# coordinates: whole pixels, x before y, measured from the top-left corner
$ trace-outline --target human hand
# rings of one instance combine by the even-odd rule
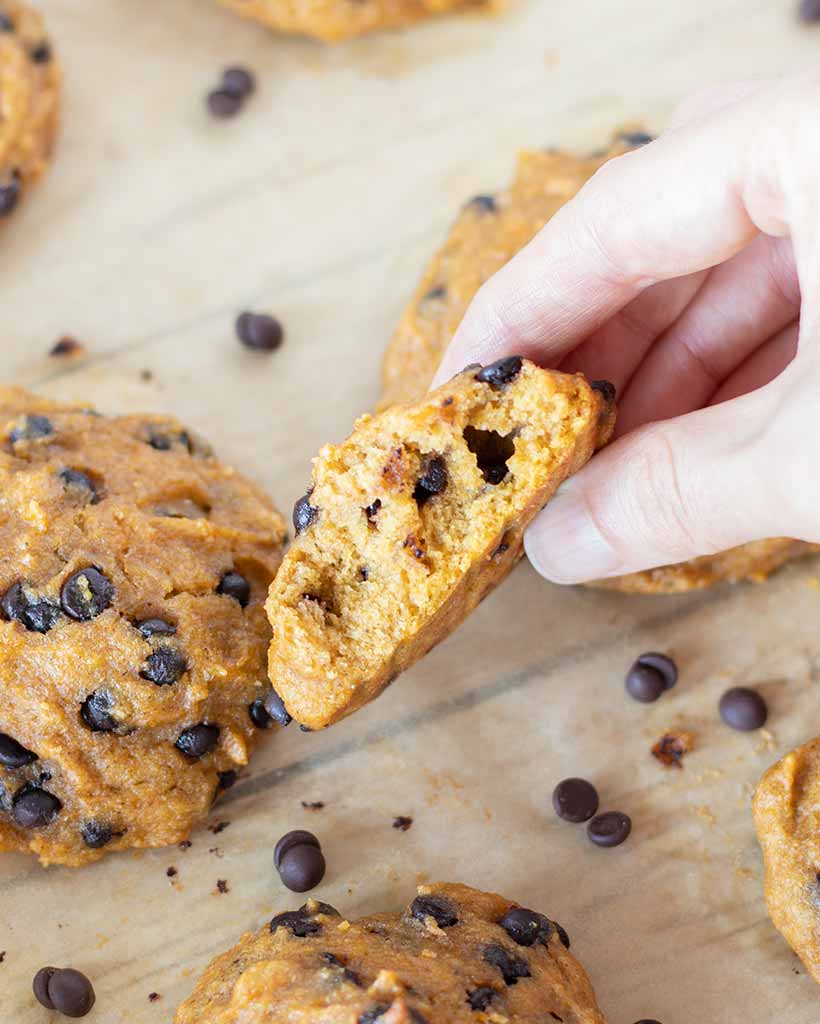
[[[445,356],[434,383],[440,383],[468,364],[518,353],[544,365],[611,380],[620,394],[617,439],[568,482],[528,529],[525,550],[538,572],[563,584],[619,575],[722,550],[749,541],[783,534],[808,541],[820,540],[820,68],[782,81],[736,85],[705,94],[685,104],[661,139],[607,163],[522,252],[480,289]]]

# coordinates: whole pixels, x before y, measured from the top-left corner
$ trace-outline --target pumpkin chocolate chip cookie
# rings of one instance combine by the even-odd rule
[[[296,911],[279,914],[263,932],[248,935],[208,967],[192,997],[179,1008],[174,1024],[278,1024],[293,1021],[353,1024],[472,1024],[495,1021],[524,1024],[558,1021],[568,1024],[605,1024],[586,973],[569,951],[569,940],[563,928],[543,915],[498,896],[452,883],[423,887],[404,914],[380,914],[349,923],[330,906],[312,901]]]
[[[765,897],[772,921],[804,963],[816,982],[820,983],[820,737],[794,750],[766,772],[758,786],[754,801],[755,824],[765,863]]]
[[[493,10],[500,7],[504,0],[220,0],[221,3],[243,16],[259,21],[280,32],[309,35],[328,42],[334,42],[382,29],[402,28],[426,18],[452,11],[475,9]]]
[[[567,477],[579,469],[609,437],[614,424],[614,388],[604,381],[590,386],[582,376],[545,371],[514,355],[486,367],[472,366],[416,403],[361,417],[350,437],[339,446],[325,446],[314,461],[313,487],[294,507],[297,535],[272,586],[267,606],[273,632],[268,674],[292,717],[311,729],[325,727],[372,700],[388,683],[454,630],[491,589],[503,579],[521,556],[524,529]]]
[[[385,353],[382,371],[383,391],[378,408],[415,400],[427,390],[443,355],[469,305],[481,285],[523,248],[561,207],[572,198],[603,163],[629,149],[651,141],[651,137],[640,131],[624,131],[615,137],[609,149],[599,157],[579,158],[562,152],[525,152],[520,156],[514,182],[509,189],[496,195],[478,195],[465,206],[440,251],[434,256]],[[688,562],[603,581],[594,585],[634,593],[677,593],[707,587],[722,581],[761,580],[790,560],[820,548],[785,538],[763,540]]]
[[[22,194],[44,171],[54,144],[57,129],[60,71],[39,14],[15,0],[0,0],[0,217],[10,214],[17,205]]]
[[[101,417],[88,410],[59,405],[16,390],[0,389],[0,714],[0,849],[34,852],[43,863],[82,864],[113,850],[170,844],[182,840],[246,762],[261,730],[272,725],[265,659],[270,635],[263,605],[265,594],[281,559],[285,523],[262,491],[216,460],[210,450],[174,420],[153,416]]]

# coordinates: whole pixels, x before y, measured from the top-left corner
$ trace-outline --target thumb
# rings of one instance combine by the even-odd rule
[[[767,387],[735,400],[664,422],[651,424],[628,434],[597,455],[583,470],[569,480],[530,527],[525,539],[527,555],[538,572],[557,583],[575,583],[634,572],[720,551],[748,541],[789,533],[789,501],[780,485],[782,450],[770,428],[781,401],[782,376]]]

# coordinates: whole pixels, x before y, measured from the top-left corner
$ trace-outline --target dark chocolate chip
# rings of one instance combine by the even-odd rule
[[[432,288],[424,295],[422,301],[425,302],[438,300],[447,296],[447,288],[443,284]]]
[[[153,425],[149,429],[149,434],[147,442],[151,447],[160,452],[172,451],[175,445],[185,448],[192,455],[195,447],[189,432],[183,430],[169,434],[161,431]]]
[[[13,444],[22,441],[33,441],[54,435],[54,428],[49,419],[41,415],[25,415],[18,421],[18,425],[11,430],[8,436],[9,441]]]
[[[480,194],[472,198],[467,205],[471,208],[483,213],[496,212],[497,208],[497,202],[493,195],[485,194]]]
[[[366,506],[363,510],[369,523],[374,523],[378,514],[382,507],[382,503],[380,499],[375,499],[370,505]]]
[[[15,28],[14,23],[10,16],[4,13],[0,13],[0,32],[13,32]]]
[[[236,783],[239,776],[237,771],[233,770],[225,770],[217,773],[217,792],[221,792],[232,788]]]
[[[320,954],[320,958],[325,964],[339,969],[342,973],[342,978],[358,987],[364,987],[360,975],[347,967],[344,961],[332,953],[328,952],[324,952]]]
[[[66,335],[58,339],[52,346],[49,352],[49,356],[57,358],[81,353],[85,349],[79,341],[72,337]]]
[[[15,795],[12,802],[12,815],[17,825],[27,829],[44,827],[51,823],[57,816],[62,807],[61,801],[55,796],[44,789],[29,783],[22,787]]]
[[[413,820],[411,817],[403,816],[399,816],[393,819],[392,827],[397,830],[404,832],[408,831],[413,826]]]
[[[642,1019],[644,1020],[637,1021],[636,1024],[660,1024],[660,1022],[654,1019]]]
[[[81,835],[86,846],[92,849],[100,849],[104,847],[116,837],[121,837],[124,833],[120,831],[116,831],[112,826],[98,821],[89,820],[82,823],[80,829]]]
[[[423,922],[428,918],[432,918],[440,928],[447,928],[458,924],[458,915],[457,910],[450,900],[442,896],[430,895],[422,895],[415,898],[410,909],[413,918]]]
[[[269,729],[272,723],[272,720],[265,707],[264,701],[260,698],[250,703],[248,707],[249,716],[254,726],[261,729]]]
[[[141,678],[160,686],[165,686],[175,684],[189,668],[184,656],[178,651],[169,647],[160,647],[149,655],[140,674]]]
[[[283,727],[289,725],[292,721],[292,717],[288,712],[282,699],[275,691],[271,689],[264,698],[265,709],[271,718]]]
[[[192,759],[198,759],[213,751],[218,742],[220,731],[216,725],[201,723],[183,730],[180,734],[175,744],[176,748],[186,756]]]
[[[223,575],[217,588],[217,593],[233,598],[244,608],[249,604],[251,593],[251,589],[249,581],[242,575],[235,571],[229,571]]]
[[[166,637],[175,635],[177,630],[175,626],[163,619],[159,618],[153,618],[136,622],[135,626],[144,638],[148,639],[158,636]]]
[[[447,486],[448,478],[445,460],[439,456],[426,458],[422,466],[422,472],[415,486],[413,497],[419,506],[423,506],[430,498],[444,492]]]
[[[481,986],[467,993],[467,1001],[472,1010],[479,1012],[486,1011],[497,994],[495,990],[487,986]]]
[[[282,836],[277,843],[274,852],[274,864],[278,872],[280,867],[282,858],[290,849],[302,845],[310,845],[317,849],[321,849],[321,845],[317,837],[313,834],[305,830],[294,830]]]
[[[570,949],[571,943],[567,931],[557,922],[553,921],[552,923],[555,928],[561,942],[566,949]]]
[[[45,968],[47,975],[38,986],[36,977],[34,991],[39,1001],[43,1002],[40,994],[44,988],[48,1000],[42,1004],[70,1018],[80,1018],[86,1016],[94,1005],[96,999],[92,984],[84,974],[73,969],[63,969]]]
[[[229,118],[234,116],[242,109],[244,97],[224,88],[218,88],[210,91],[207,95],[206,100],[207,109],[215,118]]]
[[[249,96],[255,91],[256,85],[255,77],[252,72],[242,66],[228,67],[223,73],[222,78],[222,88],[229,92],[242,98]]]
[[[0,765],[7,769],[14,770],[24,767],[38,760],[38,756],[7,734],[0,733]]]
[[[602,847],[616,847],[623,843],[630,835],[632,824],[628,815],[617,811],[609,811],[594,817],[589,823],[587,830],[588,836],[595,845]]]
[[[50,45],[47,41],[43,41],[30,51],[31,58],[34,63],[43,64],[49,63],[52,58],[52,51]]]
[[[318,846],[306,843],[289,846],[285,851],[280,853],[279,866],[279,875],[284,885],[292,891],[301,893],[309,891],[319,885],[324,877],[326,869],[326,864],[324,856]]]
[[[610,382],[606,380],[597,380],[590,382],[591,388],[599,392],[607,403],[611,404],[616,400],[617,392],[615,386]]]
[[[97,487],[90,477],[82,471],[69,468],[64,468],[59,475],[67,491],[78,493],[86,503],[93,505],[99,503],[100,497]]]
[[[80,714],[86,725],[94,732],[111,732],[117,729],[120,723],[111,713],[114,703],[110,694],[103,690],[98,690],[91,693],[82,704]]]
[[[498,360],[484,367],[475,375],[475,379],[483,383],[488,383],[494,388],[500,388],[508,384],[517,377],[521,370],[523,363],[523,357],[513,355]]]
[[[36,974],[33,980],[33,993],[40,1004],[50,1011],[55,1009],[48,993],[48,984],[52,976],[56,973],[57,969],[53,967],[42,967]]]
[[[651,666],[637,662],[630,668],[625,680],[625,687],[627,692],[634,700],[644,703],[650,703],[659,699],[666,690],[664,678],[658,670]]]
[[[655,136],[643,131],[625,132],[620,134],[619,138],[631,147],[637,148],[648,144],[655,141]]]
[[[552,801],[556,814],[565,821],[579,823],[587,821],[596,814],[599,806],[599,799],[597,791],[593,785],[585,779],[577,778],[569,778],[560,782],[553,791]]]
[[[21,190],[21,182],[18,174],[13,173],[0,187],[0,216],[5,216],[11,213],[16,207],[19,201]]]
[[[367,1009],[360,1014],[357,1020],[357,1024],[376,1024],[391,1008],[391,1004],[387,1003],[377,1003]]]
[[[321,933],[322,929],[322,924],[314,919],[307,910],[301,909],[297,911],[285,912],[274,917],[270,923],[270,930],[273,934],[280,928],[287,928],[295,937],[302,938]]]
[[[801,20],[806,23],[813,23],[820,20],[820,0],[801,0],[798,10],[798,15]]]
[[[76,621],[90,621],[110,607],[115,595],[115,588],[106,576],[96,567],[87,567],[72,574],[64,583],[61,592],[61,603],[64,613]]]
[[[19,621],[27,630],[44,634],[50,631],[57,623],[60,613],[59,607],[46,599],[32,599],[26,593],[23,584],[18,582],[7,591],[0,603],[0,608],[4,617],[10,621]]]
[[[552,923],[543,915],[525,908],[511,908],[498,923],[518,945],[528,947],[533,945],[537,942],[547,945],[553,930]]]
[[[757,691],[743,687],[737,687],[729,690],[721,697],[719,704],[719,712],[724,723],[739,731],[752,731],[764,727],[768,717],[768,707],[763,697]]]
[[[637,659],[637,664],[644,665],[651,667],[661,674],[664,684],[664,688],[668,690],[674,687],[677,683],[679,674],[677,665],[671,657],[665,654],[658,652],[651,651],[641,654]]]
[[[280,321],[271,315],[243,312],[236,320],[235,328],[237,336],[244,346],[253,350],[271,352],[279,348],[283,342],[284,332]]]
[[[506,985],[511,986],[516,984],[520,979],[530,977],[531,973],[528,963],[523,959],[499,945],[491,945],[484,950],[484,960],[499,970]]]
[[[311,505],[309,500],[313,490],[312,488],[294,504],[292,519],[295,531],[297,536],[314,524],[318,518],[319,513],[319,509]]]

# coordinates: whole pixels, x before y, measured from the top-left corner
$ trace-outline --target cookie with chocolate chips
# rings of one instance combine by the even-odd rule
[[[229,776],[246,764],[261,731],[273,727],[273,718],[253,711],[278,701],[267,681],[266,660],[270,631],[262,605],[279,563],[286,524],[262,491],[214,458],[209,449],[172,419],[149,416],[105,417],[36,398],[19,390],[0,389],[0,726],[0,850],[31,851],[44,863],[81,864],[112,850],[178,843],[207,812]],[[197,515],[171,514],[183,503]]]
[[[0,218],[7,216],[16,208],[23,194],[45,171],[57,134],[60,84],[60,70],[40,14],[16,0],[0,0],[0,98],[2,102],[2,116],[0,120]]]
[[[347,1024],[475,1024],[482,1021],[505,1021],[529,1024],[559,1021],[563,1024],[605,1024],[586,973],[569,951],[566,931],[545,915],[520,907],[505,898],[455,884],[424,886],[405,913],[384,913],[349,923],[331,907],[311,901],[296,911],[280,914],[261,932],[244,936],[238,945],[214,961],[206,970],[193,995],[177,1011],[174,1024],[280,1024],[297,1019],[308,1024],[331,1021]]]

